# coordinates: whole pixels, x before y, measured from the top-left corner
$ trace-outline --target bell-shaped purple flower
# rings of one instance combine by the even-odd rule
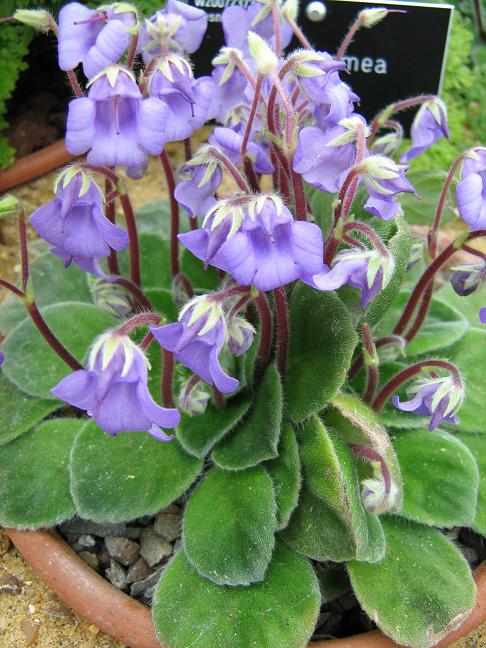
[[[277,196],[263,196],[256,197],[241,197],[220,202],[207,214],[204,228],[179,235],[179,239],[195,256],[228,273],[242,286],[251,285],[262,291],[272,290],[299,279],[310,283],[311,276],[323,271],[323,248],[322,233],[317,225],[303,221],[294,221],[293,216]]]
[[[319,88],[319,81],[320,77],[312,77],[306,86],[306,92],[311,92],[313,98],[312,100],[315,106],[314,113],[314,117],[317,125],[323,130],[334,127],[337,123],[351,115],[354,111],[354,104],[359,101],[359,97],[350,89],[348,85],[342,82],[337,71],[328,74],[322,81],[323,85],[322,89]]]
[[[180,0],[168,0],[166,6],[157,12],[146,21],[140,36],[140,48],[145,63],[148,64],[154,57],[164,54],[168,51],[194,53],[200,46],[207,28],[207,15],[205,11]]]
[[[401,403],[398,395],[393,396],[392,403],[399,410],[431,418],[429,429],[431,431],[438,427],[442,422],[458,424],[457,413],[464,401],[464,388],[462,382],[458,382],[453,376],[418,379],[407,388],[407,394],[411,399]]]
[[[228,7],[223,11],[222,18],[223,29],[226,45],[240,50],[246,58],[249,56],[248,40],[248,32],[253,31],[265,40],[275,50],[275,33],[271,5],[258,2],[254,2],[246,9],[236,5]],[[283,49],[289,45],[293,34],[292,29],[288,23],[280,16],[281,44]]]
[[[119,66],[110,66],[92,80],[88,96],[70,101],[67,122],[66,149],[75,156],[88,152],[87,158],[89,163],[98,166],[122,166],[136,168],[146,164],[147,154],[156,155],[160,154],[166,141],[166,125],[169,112],[167,106],[157,98],[143,99],[140,91],[131,72]]]
[[[77,2],[72,2],[63,6],[59,14],[59,30],[58,43],[59,65],[62,70],[68,71],[73,69],[82,62],[84,74],[90,79],[109,65],[118,63],[123,54],[127,50],[130,40],[129,31],[136,26],[137,18],[134,11],[121,11],[114,5],[107,5],[97,10],[88,8]]]
[[[338,192],[346,176],[355,162],[356,156],[356,130],[353,131],[354,120],[350,117],[324,133],[321,129],[314,127],[305,127],[300,131],[293,163],[293,170],[302,174],[306,182],[326,192],[333,193]],[[362,117],[356,116],[355,119],[362,121]]]
[[[179,412],[175,409],[166,409],[156,404],[149,392],[147,385],[148,376],[147,361],[142,351],[131,340],[128,336],[112,331],[101,336],[92,347],[86,369],[76,371],[62,380],[52,391],[59,398],[78,408],[85,410],[103,430],[113,435],[123,432],[147,432],[160,441],[170,441],[173,437],[165,434],[162,428],[174,428],[180,421]]]
[[[393,274],[395,265],[393,257],[389,253],[385,254],[378,250],[363,250],[356,248],[343,250],[335,256],[331,269],[326,269],[321,273],[313,277],[312,284],[316,289],[325,291],[336,290],[346,284],[362,291],[360,306],[363,307],[382,290],[387,286]]]
[[[230,113],[236,107],[243,105],[249,105],[251,102],[247,95],[249,91],[249,82],[240,70],[236,67],[230,65],[229,70],[229,75],[227,72],[228,64],[224,63],[216,63],[221,58],[218,57],[212,61],[214,66],[211,79],[213,80],[212,92],[210,104],[208,111],[208,119],[214,119],[220,123],[227,123],[227,117]],[[221,59],[226,60],[227,57],[223,54]]]
[[[460,181],[457,186],[456,193],[457,200],[460,216],[467,224],[471,230],[486,229],[486,148],[478,148],[469,152],[466,156],[464,162]]]
[[[364,159],[358,167],[363,177],[369,193],[369,198],[363,208],[374,216],[388,221],[402,212],[400,204],[396,199],[397,195],[404,192],[416,194],[415,189],[405,177],[405,173],[409,167],[405,165],[398,165],[392,160],[384,156],[374,155]]]
[[[110,255],[110,248],[120,251],[128,246],[128,236],[125,230],[110,222],[103,214],[103,199],[99,188],[85,172],[72,167],[61,175],[57,183],[56,197],[53,201],[37,209],[30,217],[30,222],[39,235],[50,244],[52,253],[64,260],[66,267],[74,262],[86,271],[99,276],[103,274],[97,260]]]
[[[429,148],[442,137],[449,138],[449,134],[447,120],[447,110],[445,105],[437,96],[433,99],[422,104],[415,117],[411,129],[411,137],[412,145],[410,149],[400,157],[401,162],[408,162],[421,154]]]
[[[166,128],[166,141],[179,141],[190,137],[194,130],[201,127],[206,121],[211,98],[213,83],[210,77],[202,77],[196,80],[188,63],[182,58],[172,55],[162,59],[151,75],[148,88],[150,96],[155,97],[163,101],[168,109]]]
[[[189,215],[192,218],[199,216],[205,216],[208,212],[216,203],[215,193],[222,181],[222,173],[219,167],[215,168],[209,179],[205,181],[206,165],[184,165],[180,172],[181,181],[177,184],[174,195],[176,199]]]
[[[222,350],[226,340],[226,324],[220,301],[207,296],[196,298],[186,304],[180,312],[178,322],[151,329],[154,336],[163,348],[173,353],[176,360],[190,369],[207,383],[214,386],[223,393],[228,393],[237,389],[240,381],[231,377],[224,372],[219,359],[219,355]]]
[[[242,163],[241,154],[241,147],[243,140],[243,135],[230,128],[222,127],[216,127],[207,141],[211,144],[217,146],[221,149],[233,163],[237,165]],[[254,141],[249,141],[247,147],[247,154],[253,161],[253,165],[256,173],[269,175],[273,173],[274,168],[268,157],[268,152],[265,146]]]

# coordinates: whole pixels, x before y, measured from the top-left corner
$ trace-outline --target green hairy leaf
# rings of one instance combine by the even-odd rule
[[[83,419],[65,419],[47,420],[0,450],[0,524],[23,529],[35,529],[43,527],[52,527],[75,515],[75,507],[69,489],[68,459],[75,436],[87,423]]]
[[[408,223],[415,225],[432,225],[437,208],[441,192],[447,177],[447,170],[423,170],[407,173],[407,178],[415,188],[420,199],[411,194],[406,193],[400,194],[399,199],[404,212],[404,216]],[[454,218],[454,213],[452,200],[448,199],[442,215],[441,222],[445,224]]]
[[[300,421],[321,410],[324,406],[336,393],[344,381],[351,361],[357,338],[349,312],[336,295],[331,292],[319,292],[302,283],[298,283],[293,290],[290,302],[290,342],[288,364],[285,383],[286,401],[288,413],[293,420]]]
[[[297,505],[301,483],[301,470],[299,452],[295,433],[289,422],[283,423],[278,452],[278,456],[274,459],[267,462],[266,467],[272,479],[274,488],[277,505],[277,514],[278,528],[281,529],[287,525],[291,514]]]
[[[144,233],[139,235],[141,274],[141,283],[143,288],[171,288],[172,282],[172,275],[170,265],[170,254],[169,241],[163,239],[158,235]],[[121,273],[125,276],[130,276],[129,269],[129,252],[126,250],[118,254],[120,263],[120,267]]]
[[[101,430],[94,422],[90,422],[77,437],[72,451],[70,463],[71,490],[79,515],[98,522],[123,522],[145,515],[154,514],[182,495],[197,477],[202,468],[202,461],[188,455],[180,447],[176,439],[169,442],[160,442],[144,432],[122,433],[114,437]]]
[[[404,496],[401,514],[405,517],[432,526],[441,527],[470,526],[474,520],[476,511],[479,483],[479,476],[477,464],[470,450],[456,438],[446,432],[437,430],[432,433],[427,430],[400,433],[392,440],[399,460],[403,481]]]
[[[479,486],[476,512],[471,527],[477,532],[486,537],[486,437],[478,434],[460,433],[455,436],[471,451],[477,464],[479,471]]]
[[[203,648],[305,648],[314,628],[320,606],[319,586],[315,574],[306,560],[282,545],[278,545],[263,582],[247,587],[223,587],[202,578],[195,572],[181,551],[168,565],[155,593],[153,615],[156,631],[161,642],[171,648],[187,648],[192,645]]]
[[[386,516],[381,519],[386,538],[387,551],[384,560],[374,564],[352,561],[347,566],[354,591],[361,605],[370,618],[389,636],[398,643],[413,648],[428,648],[436,644],[451,631],[461,625],[472,609],[475,597],[475,586],[468,564],[456,547],[437,530],[398,517]]]
[[[262,467],[258,466],[249,470],[231,473],[215,468],[198,485],[187,504],[183,527],[184,547],[187,557],[201,575],[220,585],[246,585],[263,580],[274,549],[274,533],[277,525],[275,497],[270,477]]]

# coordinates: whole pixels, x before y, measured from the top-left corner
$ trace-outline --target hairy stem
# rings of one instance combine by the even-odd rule
[[[164,149],[160,155],[160,156],[166,179],[169,195],[171,219],[170,242],[171,265],[171,269],[173,277],[176,277],[180,271],[178,253],[179,216],[179,207],[176,199],[175,198],[175,181],[173,172],[166,152]]]
[[[289,317],[287,300],[284,288],[281,287],[274,290],[274,294],[276,313],[278,328],[278,338],[276,359],[278,371],[282,377],[285,375],[287,361],[288,347],[288,340],[289,328],[288,323]]]
[[[84,369],[83,367],[65,347],[51,330],[41,314],[35,302],[26,303],[27,310],[35,325],[41,334],[51,347],[57,354],[69,367],[75,371]]]

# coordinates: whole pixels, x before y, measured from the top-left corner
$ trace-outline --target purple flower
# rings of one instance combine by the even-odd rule
[[[412,147],[399,159],[403,162],[408,162],[421,154],[429,148],[443,136],[449,139],[449,134],[447,122],[447,110],[445,105],[437,96],[435,98],[422,104],[415,117],[411,129],[411,135]]]
[[[30,222],[39,235],[50,244],[52,253],[64,260],[67,268],[73,261],[84,270],[99,276],[103,274],[98,264],[98,259],[109,256],[111,248],[119,251],[125,249],[129,243],[127,233],[121,228],[112,223],[104,216],[102,195],[98,187],[85,172],[72,167],[58,179],[56,196],[54,200],[36,210],[30,217]]]
[[[468,153],[464,161],[460,182],[457,184],[456,194],[459,211],[461,217],[468,225],[471,230],[483,229],[486,228],[486,148],[478,148]]]
[[[236,5],[228,7],[223,11],[222,18],[222,22],[225,39],[227,46],[238,49],[242,52],[245,57],[249,56],[248,40],[247,39],[249,31],[253,31],[260,36],[275,50],[275,35],[271,5],[258,2],[254,2],[246,9]],[[280,16],[281,44],[283,49],[288,46],[292,38],[293,33],[291,26]]]
[[[237,165],[242,163],[241,154],[241,147],[243,140],[243,135],[230,128],[220,127],[216,127],[211,136],[207,139],[209,143],[219,147],[233,163]],[[274,168],[268,157],[267,149],[263,145],[249,140],[247,147],[247,154],[253,161],[254,168],[256,173],[269,175],[273,173]]]
[[[146,164],[147,154],[157,155],[161,152],[166,141],[166,127],[169,111],[166,105],[155,97],[143,99],[133,76],[129,71],[119,66],[110,66],[92,80],[88,96],[70,101],[67,122],[66,149],[75,156],[88,152],[87,158],[89,163],[98,166],[122,166],[136,168]]]
[[[73,2],[65,5],[59,13],[59,33],[58,42],[59,64],[60,68],[66,71],[74,69],[78,64],[82,62],[84,73],[90,79],[107,66],[118,62],[128,47],[130,40],[129,30],[136,26],[137,20],[136,14],[132,11],[119,11],[115,5],[108,5],[97,10],[90,9],[79,3]]]
[[[228,77],[225,73],[228,65],[222,63],[220,64],[215,63],[218,59],[217,57],[213,62],[214,68],[212,74],[213,83],[211,100],[208,112],[208,119],[214,118],[221,123],[226,123],[227,117],[233,109],[243,104],[248,105],[252,101],[247,97],[249,82],[240,70],[233,66]]]
[[[369,198],[363,208],[374,216],[389,221],[401,212],[401,207],[395,197],[400,193],[406,192],[416,194],[415,189],[405,177],[405,173],[409,167],[405,165],[398,165],[390,159],[379,155],[374,155],[366,158],[361,162],[358,168],[364,178],[369,194]]]
[[[479,315],[481,323],[486,324],[486,307],[482,307],[480,310]]]
[[[158,406],[150,395],[147,385],[148,374],[147,361],[141,350],[125,335],[121,335],[114,331],[105,334],[98,338],[92,348],[86,369],[76,371],[62,380],[52,391],[59,398],[78,408],[85,410],[103,430],[113,435],[123,432],[146,431],[159,441],[170,441],[173,437],[165,434],[161,428],[173,428],[179,423],[180,415],[176,409],[168,409]]]
[[[166,128],[166,141],[178,141],[188,138],[194,130],[201,127],[207,118],[213,84],[211,77],[202,77],[196,80],[193,78],[192,71],[187,61],[174,55],[162,60],[151,75],[149,83],[149,93],[151,97],[156,97],[164,102],[168,109]]]
[[[314,276],[311,284],[320,291],[336,290],[346,284],[362,290],[360,306],[364,306],[383,289],[387,286],[393,274],[394,268],[394,258],[389,254],[385,254],[377,250],[361,250],[356,248],[343,250],[337,254],[333,261],[332,268]]]
[[[226,325],[220,302],[207,296],[202,296],[194,299],[187,303],[180,313],[178,322],[151,329],[154,336],[163,348],[173,353],[176,360],[190,369],[207,383],[214,386],[223,393],[233,392],[239,385],[239,381],[225,373],[220,363],[219,355],[225,343],[226,337]]]
[[[153,15],[150,19],[146,20],[144,28],[140,36],[140,47],[145,63],[148,64],[155,56],[159,56],[169,51],[178,52],[182,51],[192,54],[199,48],[207,28],[207,15],[205,11],[178,0],[168,0],[166,7]]]
[[[4,361],[5,357],[3,352],[0,352],[0,365],[2,365]]]
[[[299,279],[310,282],[312,275],[323,272],[323,246],[321,230],[315,224],[294,220],[291,213],[278,197],[262,195],[258,197],[237,197],[233,199],[220,201],[208,214],[203,228],[179,235],[181,242],[198,258],[229,273],[241,285],[254,285],[258,290],[268,291]]]
[[[205,216],[208,212],[216,203],[215,193],[222,181],[222,171],[218,168],[215,169],[210,179],[203,183],[203,179],[206,172],[206,165],[198,165],[194,166],[184,165],[180,173],[181,180],[177,185],[175,191],[175,198],[190,216],[192,218],[199,216]]]
[[[431,418],[429,429],[431,431],[438,427],[442,422],[458,424],[458,419],[456,415],[464,400],[464,390],[463,385],[458,383],[453,376],[416,380],[406,391],[411,400],[401,403],[398,395],[393,396],[392,401],[393,405],[401,411],[412,412],[418,415]]]
[[[324,130],[331,128],[343,119],[350,116],[354,111],[354,103],[359,102],[359,98],[345,83],[341,81],[337,71],[327,74],[322,78],[319,76],[308,79],[300,79],[300,83],[307,82],[305,86],[307,93],[312,93],[312,100],[315,105],[314,116],[317,126]],[[322,89],[318,86],[322,82]]]
[[[356,154],[355,135],[356,137],[355,125],[352,119],[345,119],[338,125],[324,132],[320,129],[315,127],[305,127],[300,131],[293,163],[293,170],[302,174],[306,182],[324,191],[333,193],[339,190],[347,174],[355,162]],[[356,119],[362,119],[359,115]]]

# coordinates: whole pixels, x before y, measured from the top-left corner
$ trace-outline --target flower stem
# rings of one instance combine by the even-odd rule
[[[65,347],[51,330],[38,309],[34,301],[26,304],[27,310],[35,325],[41,334],[51,347],[68,366],[75,371],[83,369],[82,365],[74,357]]]
[[[129,51],[127,57],[126,65],[129,69],[130,68],[132,67],[135,59],[137,49],[138,39],[138,34],[134,34],[131,38]]]
[[[419,308],[414,322],[404,336],[407,343],[409,343],[416,337],[425,321],[429,311],[434,290],[434,280],[432,279],[425,291],[421,300]]]
[[[378,131],[392,115],[402,111],[422,104],[435,99],[435,95],[419,95],[391,104],[378,113],[373,119],[370,126],[370,138],[374,137]]]
[[[74,94],[78,98],[83,97],[84,95],[83,91],[80,86],[74,69],[66,72],[68,79]]]
[[[247,151],[247,147],[251,131],[256,113],[260,96],[261,88],[263,80],[263,75],[259,74],[256,81],[256,85],[255,89],[252,103],[248,119],[246,125],[241,146],[241,158],[245,159]]]
[[[345,224],[343,230],[344,234],[348,234],[349,232],[354,231],[359,232],[365,236],[370,240],[374,247],[384,255],[389,255],[388,251],[383,243],[376,233],[372,228],[361,222],[353,221],[353,222]]]
[[[223,395],[221,391],[217,389],[216,385],[212,385],[212,389],[216,406],[219,409],[223,409],[226,407],[226,403]]]
[[[179,207],[176,199],[175,198],[175,181],[173,172],[166,152],[164,149],[160,155],[160,157],[165,175],[169,195],[171,219],[170,244],[171,264],[172,275],[175,277],[179,274],[180,269],[179,265],[178,252],[179,217]]]
[[[390,335],[380,339],[375,342],[375,347],[376,349],[395,344],[402,342],[402,338],[398,336],[394,335]],[[347,377],[351,380],[360,370],[364,364],[364,357],[361,353],[355,360],[350,369]]]
[[[455,382],[462,384],[460,375],[455,365],[443,360],[425,360],[414,364],[404,369],[397,374],[389,381],[385,384],[376,397],[372,405],[373,409],[377,412],[380,412],[393,393],[403,384],[421,372],[423,368],[431,367],[445,369],[451,373]]]
[[[362,328],[364,353],[365,361],[368,370],[367,377],[366,388],[363,397],[365,403],[370,403],[374,396],[378,383],[379,372],[378,365],[378,358],[375,345],[370,330],[369,325],[365,323]]]
[[[289,317],[287,300],[284,288],[281,287],[274,290],[274,294],[276,313],[278,328],[278,339],[276,359],[277,367],[280,374],[283,378],[286,369],[288,348],[288,336],[289,330],[288,321]]]
[[[139,287],[141,283],[140,264],[140,255],[138,234],[136,222],[130,199],[124,189],[119,188],[120,200],[124,213],[130,245],[129,247],[130,257],[130,267],[131,281]]]
[[[109,198],[113,188],[112,182],[105,176],[105,191],[106,213],[106,217],[111,223],[115,224],[115,205],[114,200],[110,200]],[[117,254],[116,250],[110,248],[110,254],[107,261],[109,272],[113,275],[120,275],[120,272]]]
[[[25,297],[25,293],[9,282],[7,280],[0,278],[0,286],[1,286],[7,289],[17,296],[21,298]]]
[[[231,175],[235,181],[241,191],[245,193],[250,193],[250,189],[246,182],[237,168],[229,159],[223,152],[215,147],[211,147],[210,152],[210,156],[215,160],[224,166]]]
[[[291,27],[296,37],[305,49],[312,49],[312,46],[296,22],[290,17],[284,13],[285,19]]]
[[[27,293],[27,285],[29,277],[29,270],[28,249],[27,234],[24,209],[21,206],[18,213],[18,223],[19,239],[21,259],[22,277],[22,284],[23,292]]]
[[[255,374],[260,375],[266,367],[270,357],[272,342],[272,313],[266,297],[264,293],[260,292],[254,301],[258,311],[260,322],[260,339],[256,363]]]
[[[350,27],[337,51],[335,57],[337,60],[341,60],[345,54],[355,35],[360,28],[362,24],[362,17],[360,13],[358,15]]]
[[[465,155],[462,152],[454,161],[450,169],[443,187],[441,193],[429,239],[429,253],[432,259],[436,258],[437,250],[438,235],[440,227],[441,220],[448,194],[456,172],[458,168],[464,159]]]
[[[272,8],[273,26],[275,34],[275,53],[277,57],[281,56],[282,49],[281,44],[281,31],[279,9],[278,4],[278,0],[272,0],[271,5]]]
[[[162,348],[163,364],[162,387],[162,401],[165,408],[174,408],[173,391],[173,381],[174,359],[173,353]]]
[[[368,446],[356,444],[352,444],[350,448],[353,454],[361,459],[371,462],[376,462],[380,464],[380,468],[383,478],[386,494],[390,493],[392,481],[391,474],[385,461],[381,454],[372,448]]]
[[[116,328],[116,333],[120,335],[127,335],[137,328],[152,325],[156,326],[160,324],[161,318],[158,314],[154,313],[140,313],[135,315],[127,320],[122,324]]]

